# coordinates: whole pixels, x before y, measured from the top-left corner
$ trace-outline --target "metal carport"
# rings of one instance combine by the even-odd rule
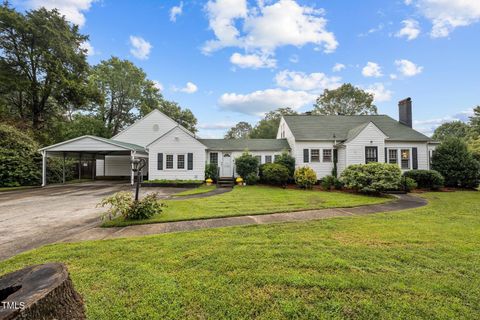
[[[103,138],[90,135],[86,135],[69,140],[39,149],[42,155],[42,186],[47,185],[47,178],[46,174],[47,166],[47,157],[63,157],[64,161],[63,172],[63,183],[65,183],[65,158],[70,157],[78,157],[79,161],[105,158],[106,155],[117,155],[130,156],[131,160],[135,158],[148,158],[148,154],[145,148],[141,146],[116,140]],[[132,170],[130,176],[132,186],[134,182],[134,174]],[[81,176],[81,165],[79,165],[79,176]]]

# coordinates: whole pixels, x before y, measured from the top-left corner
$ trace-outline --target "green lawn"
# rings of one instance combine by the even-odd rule
[[[248,186],[244,187],[235,187],[231,192],[204,198],[165,201],[167,206],[162,213],[147,220],[126,221],[121,218],[106,222],[103,226],[122,226],[134,224],[156,223],[161,222],[174,221],[220,217],[284,212],[307,209],[315,209],[333,207],[346,207],[379,203],[391,200],[384,197],[373,197],[337,192],[323,192],[316,190],[310,190],[284,189],[276,187],[256,186]]]
[[[202,185],[196,188],[192,189],[191,189],[181,192],[174,194],[174,196],[179,196],[177,197],[186,196],[200,194],[207,193],[212,191],[216,189],[216,186],[214,185],[206,186],[208,185]]]
[[[0,274],[36,263],[63,261],[68,265],[74,284],[85,299],[89,319],[302,319],[325,318],[369,319],[478,319],[480,309],[480,192],[456,192],[452,193],[433,193],[424,195],[431,203],[426,207],[401,212],[329,219],[312,222],[301,222],[256,226],[224,228],[138,238],[51,245],[20,255],[0,264]]]

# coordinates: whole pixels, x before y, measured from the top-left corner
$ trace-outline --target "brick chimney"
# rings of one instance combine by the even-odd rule
[[[406,99],[399,101],[398,105],[399,109],[399,122],[406,125],[410,127],[412,127],[412,101],[410,97],[406,98]]]

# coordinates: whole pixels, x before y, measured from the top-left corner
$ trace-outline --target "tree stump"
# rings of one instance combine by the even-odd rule
[[[41,265],[31,266],[6,275],[0,278],[0,320],[26,319],[45,320],[81,320],[86,319],[85,311],[82,298],[75,290],[65,265],[60,263],[51,263]]]

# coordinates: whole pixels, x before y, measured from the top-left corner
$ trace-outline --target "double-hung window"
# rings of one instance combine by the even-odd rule
[[[270,155],[266,155],[265,158],[265,163],[272,163],[272,156]]]
[[[173,169],[174,167],[174,155],[172,154],[166,154],[166,169]]]
[[[402,149],[401,152],[401,169],[410,169],[410,149]]]
[[[332,162],[332,149],[323,149],[323,162]]]
[[[177,169],[185,169],[185,156],[184,154],[181,154],[177,155]]]
[[[376,147],[365,147],[365,163],[376,162],[378,162],[378,148]]]
[[[256,155],[255,157],[257,160],[259,165],[262,163],[262,161],[261,163],[262,157],[260,155]]]
[[[311,162],[320,162],[320,150],[318,149],[311,149]]]
[[[211,153],[210,154],[210,164],[213,164],[218,165],[218,154],[217,152],[213,152]]]
[[[398,164],[398,153],[397,149],[388,149],[388,163],[393,164]]]

